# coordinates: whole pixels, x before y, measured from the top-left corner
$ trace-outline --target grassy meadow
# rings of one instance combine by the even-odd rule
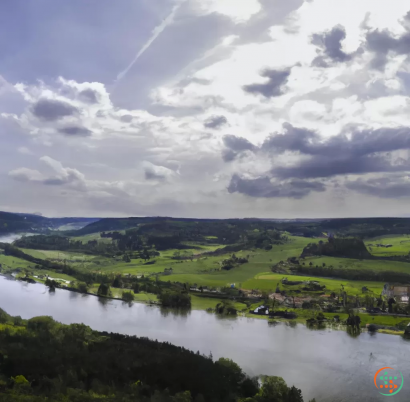
[[[282,278],[287,278],[291,281],[316,281],[326,286],[325,292],[328,294],[332,292],[338,293],[341,289],[341,285],[343,285],[345,291],[350,295],[362,295],[362,288],[365,286],[371,291],[378,295],[381,293],[384,283],[380,282],[366,281],[352,281],[340,279],[333,279],[320,277],[308,276],[287,275],[278,273],[266,272],[258,275],[254,278],[243,283],[243,289],[258,289],[268,291],[270,290],[275,291],[277,284],[280,283],[280,289],[291,290],[299,290],[305,285],[284,285],[280,282]]]
[[[305,265],[309,265],[311,262],[313,266],[321,266],[326,263],[326,267],[332,266],[335,268],[340,268],[356,270],[388,271],[393,271],[397,272],[410,273],[410,264],[405,262],[393,261],[371,260],[365,260],[331,257],[322,256],[318,257],[308,257],[300,261],[305,263]]]
[[[400,236],[394,235],[390,236],[376,237],[371,239],[367,239],[365,242],[366,247],[372,255],[382,257],[386,257],[402,255],[408,255],[410,252],[410,235],[402,235]],[[388,248],[382,247],[377,247],[376,244],[389,245],[393,246]]]

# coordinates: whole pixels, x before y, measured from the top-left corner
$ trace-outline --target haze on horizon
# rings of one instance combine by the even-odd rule
[[[407,216],[410,193],[410,4],[403,0],[343,0],[149,0],[118,2],[109,1],[18,0],[0,3],[2,54],[0,68],[0,211],[33,213],[40,212],[45,216],[160,216],[213,218],[255,217],[283,219],[376,216]]]

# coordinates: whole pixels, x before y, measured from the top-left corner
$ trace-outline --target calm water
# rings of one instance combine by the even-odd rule
[[[269,326],[266,321],[246,318],[220,319],[203,311],[193,311],[183,316],[155,307],[135,303],[131,306],[120,301],[100,301],[97,297],[61,290],[51,293],[42,284],[28,284],[0,277],[0,307],[12,315],[19,315],[26,319],[40,315],[49,315],[64,323],[84,323],[95,329],[147,337],[173,343],[206,354],[212,353],[214,358],[225,357],[233,358],[249,375],[265,374],[282,376],[289,385],[293,384],[302,389],[306,401],[315,396],[318,401],[382,401],[385,397],[379,394],[373,383],[373,377],[376,371],[386,366],[400,370],[404,376],[404,386],[401,392],[390,399],[397,401],[408,401],[410,397],[410,343],[397,336],[378,334],[372,336],[365,333],[354,339],[342,331],[311,331],[301,325],[292,328],[285,325]]]

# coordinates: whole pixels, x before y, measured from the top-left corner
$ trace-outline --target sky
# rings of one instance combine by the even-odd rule
[[[410,216],[410,3],[406,0],[119,0],[15,0],[0,3],[0,210],[58,216],[120,217],[127,216],[162,216],[208,218],[316,218],[386,216]]]

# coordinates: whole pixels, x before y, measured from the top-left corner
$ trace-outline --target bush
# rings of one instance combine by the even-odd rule
[[[122,294],[122,298],[124,301],[131,302],[134,300],[134,295],[132,291],[123,291]]]
[[[105,296],[109,296],[111,292],[110,290],[110,286],[107,284],[102,283],[99,287],[98,290],[98,295]]]
[[[79,282],[78,285],[78,290],[82,293],[86,293],[88,290],[87,284],[83,282]]]
[[[164,291],[158,295],[158,298],[163,307],[191,307],[191,298],[189,294],[183,292],[169,291]]]

